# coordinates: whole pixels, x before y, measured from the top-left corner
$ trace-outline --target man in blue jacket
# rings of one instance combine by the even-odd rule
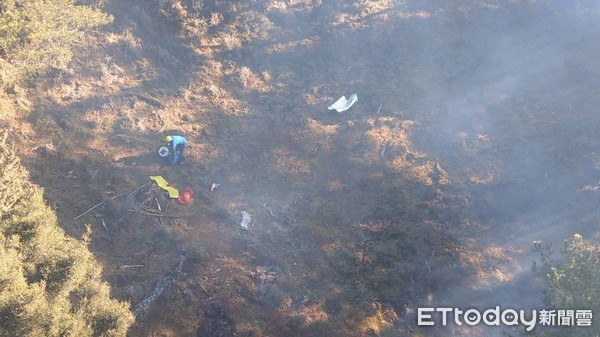
[[[183,159],[183,153],[185,149],[186,144],[186,140],[183,136],[175,135],[169,135],[171,136],[166,136],[165,140],[166,142],[166,146],[169,150],[170,154],[169,159],[171,164],[174,165],[182,161]]]

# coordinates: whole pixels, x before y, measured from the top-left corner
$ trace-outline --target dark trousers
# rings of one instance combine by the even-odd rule
[[[172,155],[173,155],[173,158],[172,163],[175,164],[179,163],[183,161],[183,155],[185,147],[185,145],[183,144],[178,144],[175,146],[175,150]]]

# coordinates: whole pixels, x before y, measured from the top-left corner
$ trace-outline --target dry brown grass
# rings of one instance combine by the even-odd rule
[[[461,262],[467,267],[474,270],[473,274],[476,281],[473,286],[477,288],[485,288],[490,286],[497,282],[504,283],[510,282],[521,270],[519,263],[515,258],[515,254],[523,253],[514,251],[495,245],[493,245],[476,252],[468,251],[461,252]]]
[[[127,48],[134,50],[139,50],[142,46],[142,42],[140,38],[133,33],[131,28],[129,28],[119,33],[107,33],[104,40],[106,41],[107,45],[118,45],[120,44]]]
[[[340,125],[338,124],[329,125],[325,125],[318,121],[314,119],[308,118],[308,128],[314,135],[322,137],[324,136],[328,137],[337,134],[340,129]]]
[[[227,88],[231,83],[236,82],[240,83],[240,79],[239,70],[233,62],[229,61],[220,62],[213,60],[207,60],[198,73],[192,75],[193,80],[190,85],[184,88],[182,96],[185,98],[185,102],[178,103],[178,105],[188,105],[188,109],[196,109],[200,107],[228,115],[235,116],[243,115],[249,112],[248,108]],[[265,88],[261,86],[263,84],[258,77],[257,82],[251,82],[247,79],[249,85],[257,86],[260,90]]]
[[[492,165],[485,166],[483,165],[478,167],[472,168],[465,170],[465,174],[467,175],[468,182],[474,184],[488,184],[495,180],[499,173],[498,169]]]
[[[295,313],[291,314],[294,316],[298,316],[303,318],[306,325],[311,325],[317,322],[323,322],[328,320],[328,316],[324,309],[323,310],[323,305],[324,301],[318,301],[320,302],[303,307]]]
[[[219,46],[227,50],[231,50],[240,48],[246,43],[269,39],[271,31],[275,28],[274,22],[270,21],[266,14],[257,11],[237,9],[235,15],[230,16],[234,19],[224,20],[222,15],[212,13],[210,17],[201,19],[196,16],[187,17],[183,19],[183,24],[186,29],[187,36],[197,38],[199,46]],[[208,27],[217,27],[215,34],[207,34]]]
[[[384,12],[384,11],[389,10],[393,8],[398,4],[398,0],[360,0],[355,2],[354,6],[358,9],[358,17],[363,18],[372,15]]]
[[[377,149],[381,148],[385,145],[402,148],[400,149],[407,151],[413,147],[410,138],[415,126],[415,122],[410,120],[399,120],[393,117],[381,117],[377,119],[373,118],[366,120],[370,127],[367,133],[369,140],[374,143]]]
[[[308,12],[312,11],[316,7],[322,5],[322,0],[271,0],[267,6],[267,11],[277,11],[285,13],[304,12]]]
[[[337,14],[336,19],[333,24],[336,26],[347,26],[354,30],[372,27],[395,18],[407,19],[414,18],[425,19],[431,17],[432,13],[423,10],[411,11],[402,10],[405,3],[397,0],[362,0],[354,2],[354,10],[350,11],[341,12]]]
[[[434,163],[428,160],[427,162],[420,164],[413,165],[406,169],[405,172],[406,176],[410,179],[421,182],[425,185],[430,186],[434,183],[431,176],[433,172]]]
[[[368,317],[364,318],[361,322],[359,327],[360,331],[363,335],[371,335],[373,334],[379,336],[384,330],[389,328],[393,326],[393,323],[399,320],[398,316],[392,308],[382,309],[380,304],[374,303],[373,305],[375,310],[374,314]]]
[[[311,49],[317,47],[320,41],[320,37],[316,36],[313,36],[305,38],[291,41],[283,43],[277,43],[267,49],[268,53],[275,53],[280,52],[291,51],[299,47],[303,47]]]
[[[299,179],[311,173],[311,166],[309,161],[300,157],[297,155],[291,152],[286,148],[282,147],[278,147],[271,151],[271,160],[276,171],[284,174],[291,178]]]
[[[444,171],[440,163],[427,159],[427,154],[416,149],[411,139],[413,132],[415,132],[416,122],[409,120],[398,120],[392,117],[381,117],[376,119],[370,119],[366,122],[370,125],[367,135],[371,143],[373,143],[377,152],[384,155],[388,150],[394,156],[387,165],[394,171],[403,174],[405,178],[423,183],[425,185],[430,186],[434,183],[438,183],[445,184],[449,183],[448,173]]]
[[[267,71],[259,75],[254,73],[250,68],[244,66],[237,69],[238,80],[244,89],[249,89],[257,91],[261,93],[265,93],[271,91],[272,87],[268,83],[269,78],[270,80],[270,75]]]

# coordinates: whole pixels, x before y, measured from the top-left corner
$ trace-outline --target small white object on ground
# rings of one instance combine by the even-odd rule
[[[351,95],[349,99],[348,98],[347,100],[345,96],[343,96],[334,103],[328,107],[329,111],[334,109],[339,112],[342,112],[348,110],[354,103],[358,101],[358,98],[356,93]]]
[[[159,150],[159,154],[161,157],[165,157],[168,156],[169,152],[169,149],[166,147],[161,147]]]
[[[240,226],[245,229],[248,230],[250,225],[252,221],[251,216],[248,212],[244,211],[241,211],[242,219]]]

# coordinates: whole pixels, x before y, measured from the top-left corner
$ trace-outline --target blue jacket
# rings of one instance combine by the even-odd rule
[[[176,135],[172,135],[171,138],[172,138],[171,142],[166,145],[168,146],[170,151],[173,155],[171,158],[171,164],[176,164],[179,158],[182,154],[186,144],[186,139],[182,136]],[[177,153],[177,147],[180,146],[179,153]]]

